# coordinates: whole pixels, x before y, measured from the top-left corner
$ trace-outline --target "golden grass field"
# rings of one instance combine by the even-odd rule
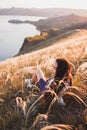
[[[86,79],[87,80],[87,67],[85,62],[87,62],[87,30],[76,30],[74,35],[65,38],[48,47],[31,53],[28,53],[24,55],[20,55],[21,56],[14,57],[1,62],[0,62],[0,113],[2,116],[0,116],[0,121],[3,122],[0,124],[0,130],[5,130],[6,124],[10,124],[8,123],[8,119],[10,123],[16,122],[17,119],[19,123],[20,117],[18,118],[15,116],[10,107],[5,107],[4,104],[2,108],[1,105],[2,105],[5,99],[5,102],[7,106],[9,105],[10,99],[13,99],[14,96],[13,96],[14,94],[12,93],[17,92],[18,89],[25,89],[25,86],[24,80],[25,78],[30,78],[31,76],[35,71],[37,66],[37,62],[47,78],[51,76],[51,66],[52,64],[56,58],[62,57],[68,59],[71,63],[72,64],[72,71],[73,71],[74,79],[73,79],[73,85],[85,89],[83,91],[86,92],[87,95]],[[11,128],[11,130],[21,130],[18,126],[17,129],[15,127],[13,129]],[[83,69],[79,66],[85,63],[85,65],[82,66],[83,67]],[[8,125],[8,127],[9,129],[6,129],[6,130],[10,130],[10,126]],[[48,130],[48,129],[42,129],[42,130]],[[4,116],[4,113],[5,113],[5,116]],[[19,125],[21,125],[20,123]],[[6,103],[7,100],[7,103]],[[6,120],[5,119],[6,118]]]
[[[44,72],[47,77],[49,77],[50,71],[50,66],[55,59],[59,57],[62,57],[68,59],[73,65],[74,70],[75,68],[75,74],[77,69],[82,63],[83,63],[87,61],[87,31],[85,30],[77,30],[77,34],[76,32],[75,35],[67,37],[69,38],[61,39],[63,40],[57,42],[53,45],[49,47],[47,47],[38,51],[33,52],[28,54],[23,55],[8,59],[8,60],[1,62],[0,63],[0,82],[1,86],[3,86],[6,79],[10,78],[14,80],[17,82],[18,79],[17,76],[21,79],[22,75],[23,76],[29,75],[29,73],[33,73],[35,69],[32,69],[36,67],[38,61],[39,66]],[[16,81],[14,78],[17,78]],[[16,88],[16,83],[15,86]]]

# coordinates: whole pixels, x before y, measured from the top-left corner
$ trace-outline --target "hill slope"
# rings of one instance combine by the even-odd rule
[[[51,29],[49,28],[58,27],[59,29],[63,28],[75,25],[76,24],[81,23],[87,21],[87,17],[82,17],[78,15],[72,14],[70,15],[64,16],[52,18],[44,19],[45,20],[40,20],[36,22],[31,22],[30,20],[30,23],[35,25],[37,28],[38,29],[41,31],[45,31]]]
[[[31,66],[36,66],[36,62],[39,62],[41,67],[43,68],[47,67],[48,61],[50,65],[50,62],[51,58],[61,57],[65,57],[69,59],[76,67],[76,69],[79,65],[80,64],[86,60],[87,56],[87,30],[76,30],[76,32],[72,32],[75,34],[73,35],[72,35],[67,38],[62,39],[62,40],[55,42],[55,44],[54,44],[49,47],[47,47],[43,49],[27,54],[15,57],[2,62],[0,62],[0,70],[1,72],[6,71],[8,72],[6,73],[12,73],[12,74],[18,70],[24,67]]]
[[[68,15],[70,16],[66,16],[58,18],[54,18],[46,20],[40,20],[40,21],[35,23],[38,29],[42,30],[42,33],[39,35],[37,35],[33,37],[29,37],[25,38],[25,39],[21,48],[18,54],[18,55],[27,53],[33,51],[38,50],[45,47],[49,46],[60,40],[64,38],[67,38],[72,35],[75,35],[73,34],[77,32],[74,30],[79,29],[87,29],[87,18],[82,17],[75,15]],[[43,31],[42,27],[43,25],[43,27],[45,31]],[[39,24],[39,28],[38,26]],[[47,27],[48,26],[50,27]]]
[[[74,35],[72,35],[67,38],[63,39],[60,41],[55,42],[55,44],[40,50],[13,58],[6,60],[7,61],[0,62],[0,108],[0,130],[5,130],[3,129],[9,130],[13,130],[17,129],[20,130],[24,128],[25,128],[25,119],[22,114],[18,113],[16,110],[16,105],[15,100],[17,96],[20,97],[29,104],[28,109],[31,108],[31,102],[33,103],[38,97],[35,95],[39,92],[33,89],[31,93],[29,89],[28,90],[25,84],[25,78],[31,78],[31,74],[35,72],[37,63],[38,61],[39,66],[43,71],[46,77],[49,78],[51,75],[52,64],[56,58],[60,57],[65,58],[72,62],[72,65],[75,71],[74,74],[79,66],[86,61],[87,64],[87,30],[75,30],[77,31],[73,31]],[[56,119],[58,119],[57,112],[58,112],[60,116],[63,115],[65,120],[67,119],[65,117],[69,118],[67,125],[68,124],[72,125],[76,124],[75,127],[77,127],[77,121],[79,126],[82,130],[86,130],[81,127],[83,123],[86,128],[86,121],[87,111],[84,111],[84,122],[78,122],[78,119],[83,120],[83,117],[78,115],[83,115],[83,112],[79,112],[79,110],[82,110],[83,106],[82,103],[80,108],[79,108],[78,104],[71,100],[70,95],[67,99],[67,96],[65,102],[66,104],[69,99],[69,103],[65,105],[68,106],[69,109],[66,109],[66,112],[65,109],[67,107],[62,107],[58,109],[58,107],[53,106],[52,109],[56,115]],[[73,90],[74,94],[75,93],[81,97],[87,105],[87,82],[86,82],[86,86],[84,86],[84,81],[86,81],[87,81],[87,77],[84,80],[84,68],[82,73],[82,71],[75,77],[74,78],[74,85],[80,87],[82,87],[80,91],[79,91],[80,89]],[[44,103],[48,103],[48,97],[46,101],[44,99],[39,102],[38,108],[40,108],[40,103]],[[36,107],[33,107],[34,116],[32,116],[34,119],[35,114]],[[76,96],[74,99],[75,100],[80,104],[79,100],[77,100]],[[82,80],[75,80],[79,78],[80,74]],[[85,71],[85,75],[87,76],[87,72]],[[85,66],[85,68],[87,71],[87,66]],[[67,116],[67,112],[68,110],[69,114]],[[42,122],[42,120],[40,120],[40,125]],[[73,113],[73,117],[75,118],[72,118],[72,112]],[[35,121],[38,121],[36,117]],[[80,94],[78,93],[76,92],[81,92]],[[41,104],[41,109],[43,105]],[[61,122],[61,124],[64,123],[65,122]],[[49,96],[49,92],[47,95]],[[78,114],[76,113],[74,112],[78,112]],[[39,123],[37,122],[37,126]],[[70,113],[69,108],[71,111]],[[71,89],[70,92],[72,92]],[[29,122],[28,125],[30,125]],[[30,115],[29,118],[30,120]],[[39,118],[42,119],[44,118]]]

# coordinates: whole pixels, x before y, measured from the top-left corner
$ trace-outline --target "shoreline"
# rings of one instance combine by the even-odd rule
[[[25,38],[31,36],[39,35],[40,33],[40,32],[35,25],[31,24],[33,25],[29,24],[31,25],[17,25],[19,26],[14,25],[10,25],[8,22],[9,18],[10,19],[14,17],[7,16],[6,17],[4,16],[5,17],[0,17],[1,19],[1,24],[0,24],[1,26],[4,20],[4,23],[1,29],[2,29],[1,33],[4,29],[5,30],[4,35],[1,35],[0,42],[2,43],[1,47],[0,62],[6,60],[15,56],[19,51],[22,45]],[[24,18],[20,16],[21,17],[15,17],[17,19],[23,19],[23,20],[27,19],[27,18],[31,20],[34,19],[32,20],[37,20],[41,18],[36,17],[38,18],[28,17],[24,17]],[[7,50],[6,51],[5,47],[2,46],[7,46]],[[6,29],[7,30],[8,28],[9,34],[8,32],[8,35],[7,33]],[[5,40],[6,38],[4,37],[8,36],[7,39],[7,41]],[[3,41],[1,41],[1,38],[3,38]],[[17,34],[16,32],[18,31],[15,30],[19,30]],[[12,51],[7,51],[9,50],[14,50]],[[15,37],[14,35],[13,37],[13,33],[14,33]],[[9,30],[13,30],[11,31],[9,31]],[[24,33],[23,31],[24,28]],[[3,47],[3,51],[2,49]],[[6,27],[7,25],[7,28]],[[13,29],[10,29],[11,28]],[[15,36],[15,34],[16,33],[16,34]],[[11,44],[12,43],[14,44]]]
[[[42,30],[41,27],[40,29],[38,25],[40,21],[44,20],[45,19],[40,19],[39,21],[35,21],[23,20],[25,21],[13,19],[11,20],[9,20],[8,23],[13,24],[30,24],[35,26],[38,31],[40,31],[41,34]],[[47,19],[48,19],[48,18],[47,17]]]

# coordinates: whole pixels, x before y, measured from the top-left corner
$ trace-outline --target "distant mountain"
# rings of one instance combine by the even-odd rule
[[[0,15],[22,15],[37,16],[52,17],[57,17],[66,15],[73,14],[84,16],[87,16],[87,10],[82,10],[74,9],[60,8],[48,8],[42,9],[34,8],[30,9],[22,8],[17,8],[14,7],[10,8],[6,8],[0,9]]]
[[[73,25],[87,21],[87,17],[84,17],[73,14],[65,16],[58,17],[52,18],[50,18],[46,19],[37,21],[38,22],[34,21],[36,22],[32,21],[32,23],[30,20],[30,23],[35,25],[36,27],[37,25],[37,29],[39,29],[41,31],[46,31],[50,29],[55,27],[56,28],[61,29],[66,27],[73,26]]]

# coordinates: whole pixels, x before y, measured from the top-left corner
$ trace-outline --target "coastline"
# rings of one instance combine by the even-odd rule
[[[13,25],[7,22],[10,21],[8,20],[15,18],[13,19],[18,19],[23,20],[28,19],[33,20],[31,19],[37,20],[43,18],[41,17],[42,18],[35,17],[17,16],[13,17],[15,16],[5,16],[7,17],[3,16],[3,18],[1,15],[0,19],[1,19],[0,25],[1,29],[0,33],[1,33],[0,39],[0,43],[3,43],[0,46],[0,51],[1,49],[0,53],[1,61],[5,60],[12,57],[18,53],[20,48],[21,48],[22,45],[25,38],[26,37],[37,35],[41,34],[40,33],[39,29],[38,31],[36,27],[36,26],[32,24],[33,25],[29,24],[27,25],[23,24],[17,25]],[[3,34],[2,32],[3,30]]]

